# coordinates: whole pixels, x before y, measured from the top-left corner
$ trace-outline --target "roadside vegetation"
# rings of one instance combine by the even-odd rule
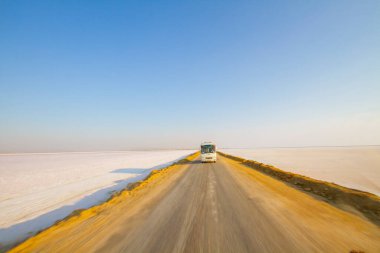
[[[341,209],[358,214],[358,212],[377,225],[380,226],[380,198],[374,194],[344,187],[333,183],[318,180],[294,173],[284,171],[276,167],[251,160],[248,160],[220,152],[217,153],[231,159],[239,162],[260,172],[282,181],[294,187],[317,197]]]
[[[9,245],[5,248],[0,246],[0,252],[4,252],[12,248],[10,252],[28,251],[28,247],[41,238],[44,238],[44,233],[54,232],[63,226],[70,225],[83,220],[88,219],[97,215],[101,213],[109,207],[114,205],[123,201],[130,196],[136,194],[137,191],[144,189],[144,187],[150,184],[157,179],[165,175],[168,171],[176,166],[189,163],[196,158],[199,154],[199,152],[196,152],[164,168],[157,170],[153,170],[142,180],[128,184],[123,190],[115,192],[104,202],[98,205],[96,205],[87,209],[79,209],[75,210],[69,215],[53,224],[52,226],[43,230],[39,231],[26,240],[20,241],[14,245]]]

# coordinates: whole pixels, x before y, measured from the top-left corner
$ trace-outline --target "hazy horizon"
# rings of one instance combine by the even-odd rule
[[[12,155],[47,154],[70,153],[110,153],[127,152],[154,151],[177,150],[198,150],[199,146],[194,147],[182,148],[134,148],[130,149],[110,150],[100,150],[102,149],[96,150],[55,150],[48,152],[49,151],[14,152],[6,152],[0,153],[0,155]],[[331,148],[362,148],[379,147],[380,149],[380,144],[376,144],[372,145],[361,145],[339,146],[279,146],[273,147],[273,146],[239,147],[218,147],[219,150],[240,149],[252,150],[257,149],[263,150],[268,149],[308,149]]]
[[[202,141],[210,140],[225,148],[345,146],[380,145],[380,1],[357,1],[351,0],[294,2],[272,1],[259,2],[199,1],[157,1],[153,3],[138,1],[116,1],[111,3],[102,1],[8,1],[0,1],[0,117],[0,153],[105,151],[197,148]]]

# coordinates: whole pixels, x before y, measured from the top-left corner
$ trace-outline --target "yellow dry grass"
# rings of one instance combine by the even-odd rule
[[[374,223],[380,226],[380,198],[373,194],[357,190],[344,187],[336,184],[315,179],[301,175],[281,170],[281,169],[255,161],[242,158],[219,152],[221,155],[245,165],[265,174],[294,186],[298,189],[320,197],[340,208],[357,213],[358,212],[366,217]]]
[[[31,237],[9,251],[10,252],[28,252],[35,251],[36,248],[47,243],[60,231],[67,229],[67,230],[85,222],[90,222],[90,219],[105,212],[112,211],[116,205],[124,202],[141,191],[153,184],[172,170],[177,168],[190,161],[194,160],[200,154],[197,152],[165,168],[158,170],[153,170],[144,180],[135,182],[130,184],[123,190],[115,194],[105,202],[87,209],[77,210],[64,219],[55,223],[55,224]]]

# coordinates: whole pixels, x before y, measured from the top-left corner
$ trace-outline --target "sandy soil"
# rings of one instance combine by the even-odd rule
[[[196,160],[183,165],[177,165],[156,174],[131,191],[125,191],[121,195],[102,205],[88,210],[41,233],[20,245],[11,252],[175,252],[348,252],[352,250],[363,250],[367,252],[380,252],[380,229],[363,218],[341,210],[288,186],[283,183],[229,159],[220,156],[217,164],[203,164]]]
[[[361,147],[330,147],[308,148],[268,148],[246,149],[221,149],[222,152],[247,159],[253,160],[272,165],[281,169],[313,178],[329,182],[333,182],[346,187],[369,192],[380,196],[380,146],[365,146]]]
[[[120,190],[126,187],[128,183],[142,179],[147,176],[152,169],[161,168],[195,151],[189,150],[166,150],[164,151],[136,151],[114,152],[88,152],[66,153],[34,154],[16,154],[0,155],[0,244],[9,244],[15,241],[24,239],[35,232],[50,226],[56,221],[65,217],[77,209],[90,207],[108,199],[112,192]]]

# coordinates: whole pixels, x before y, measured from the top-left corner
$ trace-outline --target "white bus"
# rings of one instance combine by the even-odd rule
[[[215,163],[217,158],[216,151],[216,146],[214,143],[210,142],[203,142],[201,145],[201,161],[204,162],[213,162]]]

